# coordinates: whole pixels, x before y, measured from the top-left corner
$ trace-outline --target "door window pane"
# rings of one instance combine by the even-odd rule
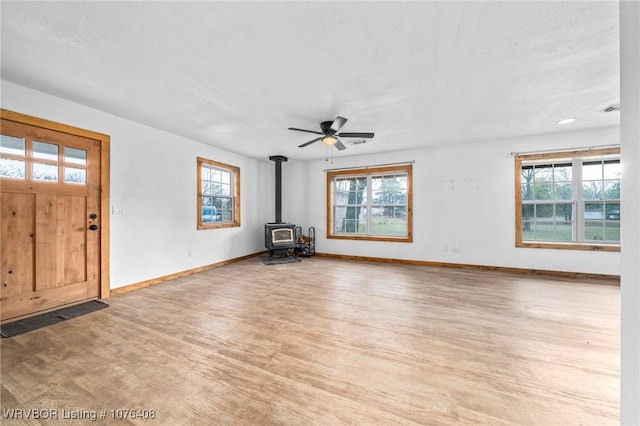
[[[20,156],[25,156],[25,139],[6,135],[2,135],[0,139],[0,153],[15,155]]]
[[[57,165],[38,163],[34,162],[32,166],[32,179],[42,181],[58,181],[58,167]]]
[[[25,179],[25,161],[11,159],[5,158],[0,158],[0,177],[3,177],[19,179]]]
[[[85,150],[68,147],[64,147],[65,159],[65,163],[71,163],[81,165],[86,165],[87,153]]]
[[[58,161],[58,145],[43,142],[35,141],[33,143],[33,158],[42,159],[47,160]]]
[[[64,167],[64,176],[65,174],[64,181],[65,183],[86,184],[87,180],[87,173],[86,169],[68,167]]]

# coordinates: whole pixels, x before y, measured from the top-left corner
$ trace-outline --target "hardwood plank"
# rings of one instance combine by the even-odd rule
[[[35,267],[36,285],[35,290],[44,290],[56,287],[63,284],[63,269],[64,265],[59,248],[58,240],[60,236],[58,220],[58,218],[65,213],[60,211],[58,197],[55,193],[47,192],[36,194],[36,211],[35,215],[36,227],[36,257],[37,261]]]
[[[583,279],[533,277],[520,274],[353,261],[327,258],[305,258],[301,263],[266,266],[257,257],[110,297],[107,309],[2,341],[2,408],[52,407],[94,410],[123,408],[154,409],[161,424],[364,424],[505,425],[528,424],[617,424],[619,420],[619,288]]]
[[[61,285],[83,281],[87,281],[87,219],[88,215],[86,205],[86,197],[77,197],[65,196],[59,198],[59,206],[62,213],[59,222],[62,228],[59,234],[59,250],[63,265],[59,265],[63,278]],[[96,251],[98,247],[97,241],[94,248]]]
[[[1,203],[0,210],[0,235],[2,243],[0,245],[0,257],[2,261],[2,268],[0,288],[0,300],[13,296],[32,291],[34,286],[34,276],[33,272],[34,258],[34,218],[35,198],[33,194],[3,193],[0,198]]]

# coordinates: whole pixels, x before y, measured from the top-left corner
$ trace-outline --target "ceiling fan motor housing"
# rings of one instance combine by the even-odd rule
[[[325,121],[320,124],[321,128],[321,131],[325,134],[331,134],[335,133],[330,129],[331,125],[332,127],[333,121]]]

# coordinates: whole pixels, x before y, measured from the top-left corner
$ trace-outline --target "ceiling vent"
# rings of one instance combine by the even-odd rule
[[[617,111],[621,110],[620,109],[620,104],[613,104],[603,109],[601,112],[607,113]]]
[[[367,140],[363,139],[359,139],[361,140],[356,140],[348,142],[352,145],[356,145],[363,144],[367,143]]]

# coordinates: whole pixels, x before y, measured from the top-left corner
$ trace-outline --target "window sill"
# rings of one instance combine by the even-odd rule
[[[357,240],[360,241],[373,241],[394,242],[398,242],[409,243],[413,241],[411,235],[403,237],[381,236],[355,235],[327,234],[327,239]]]
[[[226,222],[224,223],[209,223],[203,224],[199,223],[197,227],[198,230],[216,229],[223,228],[239,227],[241,223],[233,222]]]
[[[561,249],[570,250],[598,251],[615,252],[620,252],[620,244],[604,244],[582,243],[565,243],[555,242],[551,243],[543,242],[526,242],[516,242],[516,247],[523,248]]]

